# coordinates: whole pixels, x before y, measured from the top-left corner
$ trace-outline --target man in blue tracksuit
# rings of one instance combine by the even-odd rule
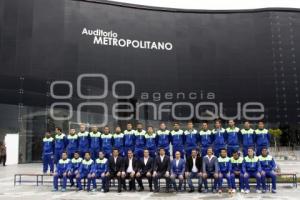
[[[230,159],[231,158],[227,157],[227,153],[226,149],[222,149],[220,153],[220,157],[218,158],[219,170],[219,176],[218,174],[219,180],[219,193],[222,193],[222,187],[223,179],[224,177],[227,181],[228,187],[228,191],[231,195],[232,190],[231,189],[231,172],[232,168],[231,164]]]
[[[115,133],[113,135],[113,147],[119,150],[120,155],[123,157],[125,156],[124,145],[124,135],[121,131],[121,127],[119,126],[118,125],[115,129]]]
[[[98,130],[97,126],[93,126],[91,132],[89,133],[90,143],[90,151],[92,159],[94,160],[98,157],[98,153],[100,150],[100,146],[101,134]]]
[[[171,131],[171,142],[173,151],[172,154],[174,158],[175,156],[175,152],[178,151],[179,151],[182,159],[184,156],[184,134],[183,130],[180,129],[180,126],[178,122],[175,122],[174,125],[174,130]]]
[[[54,173],[53,180],[53,184],[54,188],[53,191],[58,191],[58,179],[62,179],[62,187],[61,191],[64,192],[66,189],[67,179],[67,175],[68,171],[70,168],[70,159],[67,158],[67,153],[65,152],[63,152],[61,158],[58,162],[56,166],[56,172]]]
[[[226,129],[227,148],[228,152],[228,156],[231,157],[233,152],[239,150],[240,133],[240,129],[237,127],[235,127],[235,123],[234,120],[229,120],[228,123],[229,127],[227,128]]]
[[[146,145],[145,145],[149,152],[149,154],[151,158],[155,158],[156,154],[157,144],[157,137],[152,126],[148,126],[147,131],[145,135]]]
[[[257,193],[261,193],[260,189],[261,187],[261,166],[258,157],[254,155],[254,150],[251,148],[249,148],[248,151],[248,155],[244,158],[243,165],[244,182],[245,186],[245,193],[249,193],[250,191],[249,180],[251,177],[256,178],[256,191]]]
[[[255,131],[252,129],[249,121],[245,121],[244,124],[244,128],[240,130],[242,140],[243,150],[243,155],[246,156],[249,147],[255,147]]]
[[[93,185],[93,190],[91,191],[96,191],[97,186],[96,183],[96,179],[100,179],[102,180],[102,184],[101,191],[104,192],[108,192],[104,189],[108,188],[106,186],[107,183],[105,182],[107,181],[106,174],[108,170],[108,159],[107,159],[102,151],[99,152],[99,156],[96,160],[92,168],[91,173],[91,181]],[[88,187],[90,187],[89,185]]]
[[[170,156],[170,152],[169,147],[171,138],[170,137],[170,131],[166,129],[166,126],[164,122],[162,122],[161,124],[160,122],[159,131],[158,129],[156,136],[157,134],[157,143],[158,149],[162,148],[164,149],[167,156]]]
[[[145,147],[145,136],[146,132],[147,131],[143,130],[143,125],[140,123],[138,123],[137,126],[137,130],[135,132],[135,148],[134,153],[138,160],[139,159],[143,157],[143,151]]]
[[[89,137],[89,133],[90,132],[86,131],[86,126],[83,124],[81,124],[80,127],[80,132],[76,135],[78,135],[78,150],[80,154],[81,158],[82,157],[86,154],[84,153],[89,151],[89,142],[90,144]]]
[[[264,147],[269,148],[270,144],[270,135],[268,130],[264,128],[264,123],[265,122],[261,121],[259,122],[258,123],[258,129],[255,130],[256,144],[256,154],[257,156],[261,155],[262,150]]]
[[[220,120],[216,120],[215,124],[215,128],[212,131],[213,142],[214,150],[214,155],[219,158],[220,150],[226,148],[225,137],[225,132],[226,132],[224,128],[222,128]]]
[[[203,122],[202,124],[202,128],[199,133],[199,138],[201,146],[201,156],[202,158],[206,155],[208,147],[212,146],[212,133],[208,128],[208,124],[207,122]]]
[[[101,135],[101,150],[105,155],[106,158],[108,158],[112,155],[113,143],[113,136],[110,132],[110,130],[108,126],[105,126],[103,130],[103,133]]]
[[[54,151],[54,140],[52,136],[51,138],[51,134],[48,130],[45,134],[45,137],[43,139],[43,150],[42,154],[43,164],[43,173],[47,173],[48,169],[48,165],[50,168],[50,173],[52,174],[54,171],[54,161],[53,163],[54,155],[53,157]]]
[[[200,137],[199,138],[199,133],[195,130],[193,126],[193,121],[192,123],[191,121],[187,123],[187,130],[184,131],[185,149],[186,155],[187,157],[191,156],[191,151],[194,149],[198,149],[198,147],[197,147]]]
[[[76,178],[79,174],[79,170],[83,159],[80,156],[79,152],[75,152],[74,155],[75,156],[71,159],[70,166],[68,173],[68,178],[70,179],[71,187],[74,185],[74,178]]]
[[[261,167],[261,172],[262,190],[263,188],[262,192],[265,193],[266,191],[266,178],[271,178],[272,182],[272,193],[276,193],[276,171],[275,173],[276,168],[276,164],[272,156],[270,155],[268,155],[268,150],[267,148],[263,148],[262,150],[262,154],[258,157]]]
[[[73,154],[77,151],[78,151],[78,137],[76,133],[75,129],[70,129],[69,133],[67,137],[67,144],[66,151],[67,149],[68,158],[71,159],[73,158]]]
[[[182,191],[182,186],[184,178],[185,168],[186,163],[185,161],[180,154],[180,151],[175,151],[175,157],[171,162],[171,167],[170,165],[171,170],[171,174],[170,178],[174,188],[176,192],[181,191]],[[177,177],[179,180],[179,185],[177,188],[176,179]]]
[[[90,191],[91,176],[91,172],[94,162],[91,158],[89,152],[86,152],[83,160],[81,164],[79,169],[79,173],[76,177],[76,180],[79,192],[82,188],[81,180],[85,178],[86,179],[88,179],[87,186],[87,191]]]
[[[64,152],[64,151],[66,147],[66,137],[64,133],[62,133],[62,129],[58,127],[55,128],[55,134],[56,132],[54,139],[55,139],[55,143],[54,158],[55,163],[58,164],[56,163],[60,160],[62,152]]]
[[[244,175],[242,170],[243,162],[244,159],[241,157],[240,156],[238,151],[234,151],[233,154],[233,155],[230,160],[231,162],[232,169],[231,172],[231,180],[232,192],[235,193],[236,191],[236,184],[235,179],[238,178],[239,178],[239,187],[241,192],[244,193]]]
[[[129,149],[130,150],[134,151],[135,139],[135,130],[131,129],[134,127],[132,127],[132,123],[127,123],[127,128],[124,132],[124,151],[126,156]]]

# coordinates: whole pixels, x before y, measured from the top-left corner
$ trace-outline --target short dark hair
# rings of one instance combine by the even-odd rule
[[[58,131],[62,132],[62,128],[58,127],[55,127],[55,129],[60,130]]]

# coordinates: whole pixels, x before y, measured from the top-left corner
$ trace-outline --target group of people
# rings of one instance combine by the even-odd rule
[[[127,123],[127,128],[123,133],[118,125],[112,135],[108,126],[103,128],[103,133],[99,132],[96,126],[91,127],[91,132],[86,131],[85,125],[80,125],[80,132],[76,134],[75,129],[71,129],[68,135],[63,134],[60,128],[55,129],[56,135],[51,138],[51,133],[47,131],[43,141],[44,145],[43,152],[43,170],[46,174],[50,165],[50,173],[54,173],[54,191],[58,191],[58,180],[62,178],[62,191],[66,190],[67,179],[74,185],[75,178],[77,190],[82,190],[81,179],[87,179],[87,189],[89,192],[92,183],[93,187],[92,192],[97,189],[96,180],[102,179],[102,192],[108,192],[111,179],[118,179],[118,192],[128,189],[125,180],[129,178],[129,190],[135,190],[137,180],[140,191],[145,190],[141,179],[148,178],[150,191],[158,192],[160,187],[158,179],[166,178],[166,191],[169,191],[171,186],[177,191],[182,191],[182,184],[186,178],[191,192],[195,192],[192,179],[198,179],[198,191],[202,193],[202,185],[204,185],[204,192],[208,192],[207,178],[215,179],[212,188],[212,192],[222,192],[223,179],[227,180],[229,194],[236,191],[235,179],[239,178],[239,190],[246,193],[250,192],[249,178],[256,178],[256,192],[266,192],[266,178],[270,177],[272,181],[272,192],[276,193],[276,165],[274,159],[267,153],[270,142],[270,136],[268,130],[264,128],[264,123],[260,121],[256,130],[252,129],[250,124],[247,120],[242,129],[236,128],[234,120],[229,120],[227,129],[222,128],[221,121],[216,120],[214,130],[209,130],[207,122],[203,122],[200,132],[194,129],[192,121],[187,123],[187,130],[181,130],[179,123],[175,122],[172,132],[167,129],[165,123],[160,124],[159,129],[155,132],[152,126],[147,127],[147,131],[143,130],[143,125],[139,122],[134,131],[131,123]],[[238,153],[241,147],[244,158]],[[53,160],[56,165],[55,174]],[[177,178],[180,184],[175,183]]]

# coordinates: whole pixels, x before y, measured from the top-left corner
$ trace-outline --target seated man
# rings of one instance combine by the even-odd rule
[[[261,153],[262,153],[259,157],[258,156],[261,167],[261,174],[262,188],[263,188],[262,192],[265,193],[266,191],[266,178],[271,178],[272,182],[272,193],[276,193],[276,174],[275,170],[276,168],[276,164],[272,156],[270,155],[268,155],[268,151],[266,147],[265,147],[263,148]]]
[[[70,169],[68,171],[68,178],[70,179],[71,187],[74,185],[74,178],[76,178],[76,177],[79,173],[79,169],[82,162],[82,158],[80,156],[78,151],[77,150],[74,154],[74,158],[71,159]]]
[[[91,174],[91,170],[93,166],[94,163],[89,152],[86,152],[83,160],[80,166],[79,171],[79,172],[76,177],[77,187],[78,185],[78,190],[80,191],[82,190],[82,186],[81,181],[83,179],[88,179],[87,187],[87,191],[90,191]]]
[[[218,182],[218,176],[219,168],[218,161],[217,157],[213,155],[213,151],[211,147],[210,146],[207,150],[207,154],[203,159],[203,168],[202,166],[203,172],[203,177],[205,190],[203,191],[207,194],[208,190],[207,178],[213,178],[214,180],[214,182],[212,190],[213,193],[216,193],[216,190]]]
[[[234,151],[233,154],[233,155],[230,160],[231,162],[231,167],[232,165],[231,172],[231,180],[232,192],[235,193],[236,191],[236,187],[235,178],[239,178],[239,184],[240,190],[243,194],[244,192],[244,176],[242,170],[243,160],[242,156],[241,158],[238,151]]]
[[[153,158],[150,157],[150,154],[148,149],[144,149],[144,156],[140,161],[138,166],[138,170],[136,174],[136,178],[139,186],[139,191],[143,191],[144,189],[143,183],[142,182],[142,178],[147,178],[148,180],[150,191],[151,193],[152,191],[152,180],[153,162]]]
[[[123,160],[124,164],[124,170],[122,173],[122,183],[124,190],[127,190],[126,185],[126,180],[124,179],[128,178],[130,179],[129,182],[129,191],[135,191],[136,187],[135,186],[135,175],[138,169],[138,161],[134,156],[133,158],[133,154],[132,150],[128,150],[127,155],[128,155],[126,159],[125,157]]]
[[[107,173],[106,174],[107,178],[106,191],[107,193],[109,190],[109,186],[110,180],[116,178],[118,181],[118,193],[122,192],[121,191],[121,177],[123,169],[123,161],[122,157],[119,156],[119,152],[118,149],[114,149],[113,151],[113,155],[109,158],[108,163],[108,169],[109,169]]]
[[[172,160],[171,167],[171,180],[174,188],[176,192],[181,191],[182,191],[182,185],[184,177],[185,167],[185,161],[182,157],[181,159],[181,155],[180,151],[176,151],[175,154],[175,159]],[[177,188],[176,182],[176,178],[180,179],[179,180],[179,187]]]
[[[99,157],[97,158],[93,167],[91,171],[91,177],[93,185],[93,192],[96,191],[97,186],[96,183],[96,179],[101,179],[102,181],[102,186],[101,190],[102,192],[106,192],[106,174],[108,170],[108,159],[107,159],[102,151],[99,152]],[[91,187],[89,186],[88,186],[89,188]]]
[[[246,194],[250,192],[249,179],[250,177],[256,178],[256,191],[257,193],[261,193],[260,189],[261,187],[261,168],[259,160],[257,156],[254,156],[254,152],[253,148],[248,148],[248,155],[244,158],[243,165],[243,169],[245,188],[245,192]]]
[[[67,171],[69,170],[70,166],[70,161],[67,157],[67,153],[65,152],[63,152],[61,158],[58,162],[56,166],[56,172],[54,174],[53,179],[53,183],[54,187],[53,191],[58,191],[58,179],[63,179],[63,182],[61,191],[64,192],[66,190],[67,176]]]
[[[159,155],[155,158],[153,170],[154,190],[155,188],[154,192],[159,192],[158,181],[159,179],[164,177],[166,180],[166,190],[167,194],[169,192],[170,180],[170,159],[166,154],[165,150],[162,146],[159,150]]]
[[[218,159],[219,169],[219,175],[218,173],[219,181],[219,193],[222,193],[222,188],[223,178],[226,178],[228,186],[228,193],[231,194],[231,183],[230,179],[231,165],[230,159],[231,158],[227,157],[227,150],[225,149],[221,149],[220,156]]]
[[[193,149],[191,153],[191,156],[187,158],[186,167],[185,166],[186,173],[185,171],[185,176],[187,179],[187,181],[190,189],[189,193],[194,192],[194,187],[192,181],[193,178],[197,178],[198,180],[198,192],[202,192],[202,159],[201,157],[197,155],[197,150],[195,149]]]

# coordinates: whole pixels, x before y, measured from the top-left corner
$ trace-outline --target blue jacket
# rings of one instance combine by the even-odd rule
[[[208,147],[212,145],[212,132],[209,130],[202,130],[199,132],[199,136],[200,140],[199,138],[202,147]]]
[[[241,129],[241,131],[242,143],[244,147],[254,147],[255,143],[255,132],[254,130],[250,128],[251,129],[246,130],[248,129]]]
[[[186,163],[184,159],[180,158],[179,161],[178,166],[176,166],[176,159],[173,159],[171,162],[171,174],[178,174],[183,175],[185,171],[185,165]]]
[[[183,130],[177,130],[179,131],[172,130],[171,133],[171,142],[173,146],[179,148],[183,148],[184,144],[184,134]]]
[[[257,156],[252,157],[254,158],[249,158],[248,156],[244,158],[243,165],[243,173],[250,172],[261,172],[261,168],[259,160]]]
[[[66,142],[66,137],[64,133],[59,134],[61,135],[56,134],[54,138],[55,140],[55,149],[61,151],[65,149],[67,141]]]
[[[231,172],[235,172],[237,171],[242,172],[243,168],[243,160],[245,160],[241,157],[240,156],[237,160],[232,157],[231,156],[230,162],[231,160],[231,165],[232,169]]]
[[[186,147],[190,148],[194,148],[198,146],[197,145],[199,141],[199,132],[198,134],[197,130],[193,129],[194,130],[189,131],[191,130],[187,130],[184,132],[185,142]]]
[[[100,149],[100,143],[101,137],[101,133],[99,132],[93,133],[95,132],[91,132],[89,133],[90,143],[90,148],[93,149]]]
[[[213,138],[213,144],[216,146],[225,146],[225,129],[223,128],[219,129],[213,129],[212,132],[213,136],[212,134]]]
[[[232,166],[230,160],[230,158],[228,157],[222,158],[224,157],[219,157],[218,159],[219,169],[221,173],[228,173],[232,171]]]
[[[92,159],[91,159],[87,161],[88,160],[83,159],[79,169],[79,173],[82,174],[86,175],[91,172],[94,162]]]
[[[124,145],[124,134],[122,133],[116,134],[118,133],[114,133],[113,136],[113,146],[118,149],[121,150],[119,149],[123,149]]]
[[[43,140],[43,155],[53,155],[54,149],[54,139],[52,137],[46,138],[48,137],[44,137]]]
[[[70,159],[65,159],[67,160],[60,159],[56,166],[56,172],[61,175],[62,174],[69,171],[71,166],[71,162]]]
[[[110,151],[112,150],[113,142],[113,135],[110,133],[106,134],[102,133],[101,136],[101,147],[103,151]]]
[[[232,128],[228,127],[227,129],[226,127],[226,133],[227,145],[232,146],[239,146],[240,136],[240,129],[237,127]]]
[[[135,130],[129,130],[131,131],[125,130],[124,133],[124,146],[127,147],[131,148],[134,147],[135,141]]]
[[[169,147],[171,137],[170,139],[170,131],[168,130],[158,130],[157,133],[157,146],[160,148],[165,148]]]
[[[101,175],[102,173],[106,173],[108,170],[108,162],[107,158],[102,158],[104,159],[97,158],[93,166],[91,172],[93,173],[97,173],[95,174]]]
[[[258,158],[260,163],[261,167],[262,170],[267,172],[274,171],[276,169],[276,165],[274,160],[272,156],[268,155],[265,157],[264,158],[261,154]]]
[[[258,146],[262,146],[269,147],[270,141],[270,135],[267,129],[256,129],[255,131],[256,143]]]
[[[78,138],[77,134],[73,134],[75,135],[68,135],[67,138],[67,151],[77,151],[78,149]]]
[[[71,161],[70,169],[69,169],[73,174],[75,171],[79,171],[81,164],[83,159],[80,157],[78,159],[72,158]]]
[[[135,147],[138,148],[145,148],[145,136],[146,132],[145,130],[141,130],[141,131],[140,133],[137,129],[135,132]]]
[[[78,135],[78,142],[79,144],[78,143],[79,147],[78,145],[79,150],[88,150],[89,148],[89,134],[86,130],[85,132],[80,132],[76,135]]]
[[[157,137],[155,133],[152,133],[152,135],[149,135],[147,132],[145,136],[146,144],[146,148],[150,150],[156,150],[157,146]]]

